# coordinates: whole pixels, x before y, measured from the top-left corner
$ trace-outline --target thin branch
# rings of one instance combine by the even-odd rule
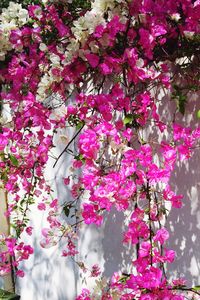
[[[53,166],[53,169],[55,167],[58,161],[61,157],[68,149],[68,148],[76,138],[79,134],[83,128],[84,126],[83,124],[81,127],[76,133],[64,149],[60,154],[56,160]]]

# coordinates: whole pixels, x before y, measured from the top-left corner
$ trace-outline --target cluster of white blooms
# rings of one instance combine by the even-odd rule
[[[60,82],[62,79],[58,72],[53,72],[53,70],[62,70],[62,68],[60,58],[59,56],[53,53],[52,52],[49,56],[50,65],[50,69],[46,69],[46,68],[42,63],[40,66],[41,71],[45,72],[40,81],[38,85],[37,96],[37,100],[40,101],[44,101],[46,98],[46,96],[50,90],[51,86],[54,82]],[[43,44],[39,46],[41,47],[45,49],[45,44]]]
[[[53,82],[54,82],[54,78],[48,73],[50,72],[46,73],[42,76],[40,81],[38,85],[37,94],[36,98],[37,98],[38,101],[42,101],[46,99],[47,92],[50,88]]]
[[[11,2],[10,1],[8,8],[3,8],[2,11],[2,15],[1,13],[0,19],[2,23],[10,23],[14,24],[19,27],[24,25],[27,21],[29,17],[28,12],[26,9],[22,8],[22,5],[17,3]]]
[[[57,54],[50,52],[46,44],[42,43],[40,43],[39,48],[41,51],[45,52],[48,57],[49,61],[48,65],[41,62],[39,66],[40,70],[44,74],[41,78],[39,84],[38,83],[37,95],[36,97],[38,101],[42,102],[45,106],[49,99],[58,99],[58,94],[56,94],[56,97],[51,98],[51,88],[52,84],[56,82],[58,83],[62,81],[62,77],[61,73],[63,69],[63,67],[67,62],[61,59],[59,55],[63,56],[65,52],[65,47],[61,44],[56,46]],[[69,91],[70,89],[70,84],[69,86]],[[71,45],[73,45],[72,42]]]
[[[10,34],[11,30],[15,29],[27,23],[28,19],[28,12],[26,9],[22,8],[22,5],[17,3],[11,2],[10,1],[8,8],[3,8],[0,17],[0,61],[6,60],[5,59],[6,52],[12,49],[11,43],[9,41]]]
[[[1,24],[0,26],[0,61],[4,61],[5,60],[5,56],[7,52],[8,51],[12,49],[12,47],[9,41],[9,31],[5,30],[1,27]]]
[[[117,3],[121,3],[124,1],[122,0],[95,0],[92,4],[92,10],[95,12],[101,13],[102,14],[108,10],[108,9],[113,10]]]
[[[111,14],[110,16],[110,12],[117,10],[118,15],[122,15],[122,11],[120,11],[120,7],[117,5],[125,1],[123,0],[95,0],[92,4],[92,9],[89,11],[83,16],[82,16],[77,20],[73,22],[72,32],[74,36],[67,47],[65,54],[66,59],[66,63],[70,62],[75,53],[77,52],[81,57],[82,53],[78,53],[79,52],[80,44],[83,45],[86,41],[89,35],[93,33],[98,25],[102,25],[105,26],[106,22],[104,18],[104,13],[108,12],[111,20],[112,16]]]
[[[92,10],[87,12],[84,16],[81,16],[78,20],[74,21],[72,29],[72,32],[74,36],[67,47],[65,54],[66,59],[65,61],[66,63],[70,62],[73,57],[75,53],[77,53],[80,47],[80,42],[83,46],[86,41],[89,35],[93,33],[96,27],[97,26],[101,24],[101,25],[105,25],[105,21],[101,12],[95,12],[92,8]]]
[[[70,42],[66,49],[65,54],[65,60],[62,62],[65,64],[69,63],[72,59],[74,55],[74,54],[78,52],[80,46],[78,41],[74,38],[70,39]]]
[[[80,17],[78,20],[74,21],[72,29],[72,31],[74,35],[77,40],[84,43],[89,34],[92,34],[94,31],[97,25],[101,25],[99,24],[105,25],[105,21],[103,17],[101,12],[96,12],[93,10],[89,11],[85,14],[86,15]]]
[[[74,20],[72,30],[74,37],[70,41],[66,49],[60,48],[58,52],[65,55],[65,60],[60,61],[60,56],[51,53],[49,57],[50,62],[50,69],[45,71],[45,73],[42,77],[38,86],[37,95],[37,100],[45,103],[47,96],[50,91],[52,83],[56,81],[56,82],[60,82],[62,79],[59,74],[57,76],[55,71],[54,73],[52,69],[62,70],[63,65],[67,64],[71,61],[75,54],[77,54],[84,59],[84,55],[83,50],[80,49],[80,45],[84,45],[87,40],[88,36],[93,33],[98,25],[106,26],[106,22],[104,18],[104,13],[112,10],[121,9],[117,5],[125,0],[95,0],[92,4],[92,9],[83,16],[79,17],[75,22]],[[48,52],[48,48],[45,44],[41,43],[39,47],[41,51]],[[92,45],[91,41],[90,47],[94,53],[97,53],[96,45]],[[117,15],[120,15],[119,10]],[[41,65],[41,68],[45,67]],[[121,14],[123,18],[123,14],[121,13]],[[112,16],[109,17],[112,18]]]

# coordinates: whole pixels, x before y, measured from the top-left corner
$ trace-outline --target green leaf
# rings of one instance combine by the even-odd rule
[[[10,154],[9,155],[10,160],[14,166],[18,167],[19,165],[19,163],[17,159],[14,155]]]
[[[80,121],[76,126],[77,131],[78,130],[81,129],[84,125],[85,124],[84,121]]]
[[[179,112],[184,115],[185,111],[185,106],[187,102],[187,96],[183,94],[181,88],[179,86],[175,85],[173,85],[174,91],[172,94],[172,99],[176,101],[177,107]]]
[[[198,110],[197,113],[197,118],[199,118],[200,120],[200,110]]]
[[[200,285],[199,285],[192,287],[192,290],[199,291],[200,291]]]
[[[68,217],[70,212],[70,207],[69,206],[65,206],[63,209],[64,213],[65,213],[66,217]]]
[[[84,159],[83,154],[80,154],[76,156],[75,155],[74,159],[82,161],[84,164],[85,160],[85,157]]]
[[[179,85],[178,87],[175,83],[173,86],[173,87],[175,90],[179,90]]]
[[[1,174],[1,179],[6,182],[7,182],[8,178],[7,172],[6,174],[5,172]]]
[[[127,114],[124,119],[123,121],[124,125],[131,124],[133,120],[133,115],[131,114]]]
[[[0,289],[0,300],[19,300],[20,298],[18,295],[8,292],[4,290]]]
[[[185,105],[187,101],[187,97],[185,95],[181,94],[178,96],[178,106],[179,112],[183,114],[184,116],[185,110]]]

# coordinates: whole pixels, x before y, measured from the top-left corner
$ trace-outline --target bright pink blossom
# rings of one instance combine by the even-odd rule
[[[161,243],[159,244],[164,244],[164,243],[169,237],[169,232],[164,228],[160,228],[162,229],[157,230],[156,234],[153,239],[154,241],[158,241]]]

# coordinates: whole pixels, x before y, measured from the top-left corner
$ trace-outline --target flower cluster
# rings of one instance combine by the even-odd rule
[[[21,4],[10,2],[8,8],[3,10],[0,17],[0,42],[1,40],[0,47],[0,61],[6,60],[5,59],[6,53],[11,50],[12,50],[13,46],[10,40],[11,31],[16,30],[28,22],[29,15],[27,10],[23,8]]]
[[[0,163],[1,171],[1,185],[9,194],[8,208],[5,214],[11,221],[14,229],[10,236],[1,236],[0,273],[3,274],[15,267],[17,276],[25,275],[20,268],[20,261],[27,259],[33,252],[32,246],[23,244],[23,234],[31,235],[34,229],[30,227],[28,214],[32,204],[36,203],[38,210],[47,210],[49,227],[43,228],[41,246],[45,248],[51,247],[64,240],[63,257],[74,256],[79,252],[76,247],[80,227],[82,223],[100,226],[111,209],[116,209],[124,214],[125,229],[122,239],[124,245],[129,244],[137,249],[137,258],[131,257],[132,271],[128,275],[118,270],[107,282],[100,278],[101,273],[97,264],[93,266],[88,276],[98,277],[97,287],[92,291],[85,289],[76,300],[103,299],[112,300],[116,299],[127,300],[131,299],[152,300],[167,299],[182,300],[187,290],[182,279],[176,277],[171,283],[167,278],[165,270],[166,263],[173,263],[176,253],[165,246],[170,234],[163,226],[167,212],[166,203],[171,204],[172,208],[181,208],[183,197],[172,190],[170,179],[176,165],[179,161],[183,162],[191,157],[199,143],[200,135],[200,128],[189,128],[178,122],[182,113],[186,113],[189,92],[199,90],[199,68],[191,75],[191,70],[195,68],[195,56],[199,48],[200,24],[200,2],[190,0],[168,1],[157,0],[139,1],[129,0],[61,1],[45,1],[40,5],[31,4],[25,9],[19,4],[11,3],[7,9],[3,9],[0,19],[0,37],[1,43],[0,58],[3,62],[3,67],[0,71],[0,77],[2,82],[1,97]],[[64,178],[63,183],[71,186],[72,199],[61,205],[57,199],[51,200],[51,188],[44,179],[45,167],[52,149],[56,146],[54,137],[56,132],[68,127],[75,128],[75,134],[64,150],[73,156],[72,173],[68,178]],[[170,118],[166,119],[162,113],[163,103],[158,99],[157,92],[163,88],[174,100],[174,108]],[[176,67],[186,83],[186,87],[179,86],[180,79],[176,72]],[[87,271],[83,262],[77,262],[78,266]],[[187,58],[188,64],[180,63],[180,58]],[[76,147],[71,150],[72,141],[76,141]],[[79,176],[75,174],[75,169],[80,169]],[[193,293],[200,294],[194,289],[190,289]],[[61,153],[54,165],[58,163]],[[9,110],[9,117],[5,114]]]

